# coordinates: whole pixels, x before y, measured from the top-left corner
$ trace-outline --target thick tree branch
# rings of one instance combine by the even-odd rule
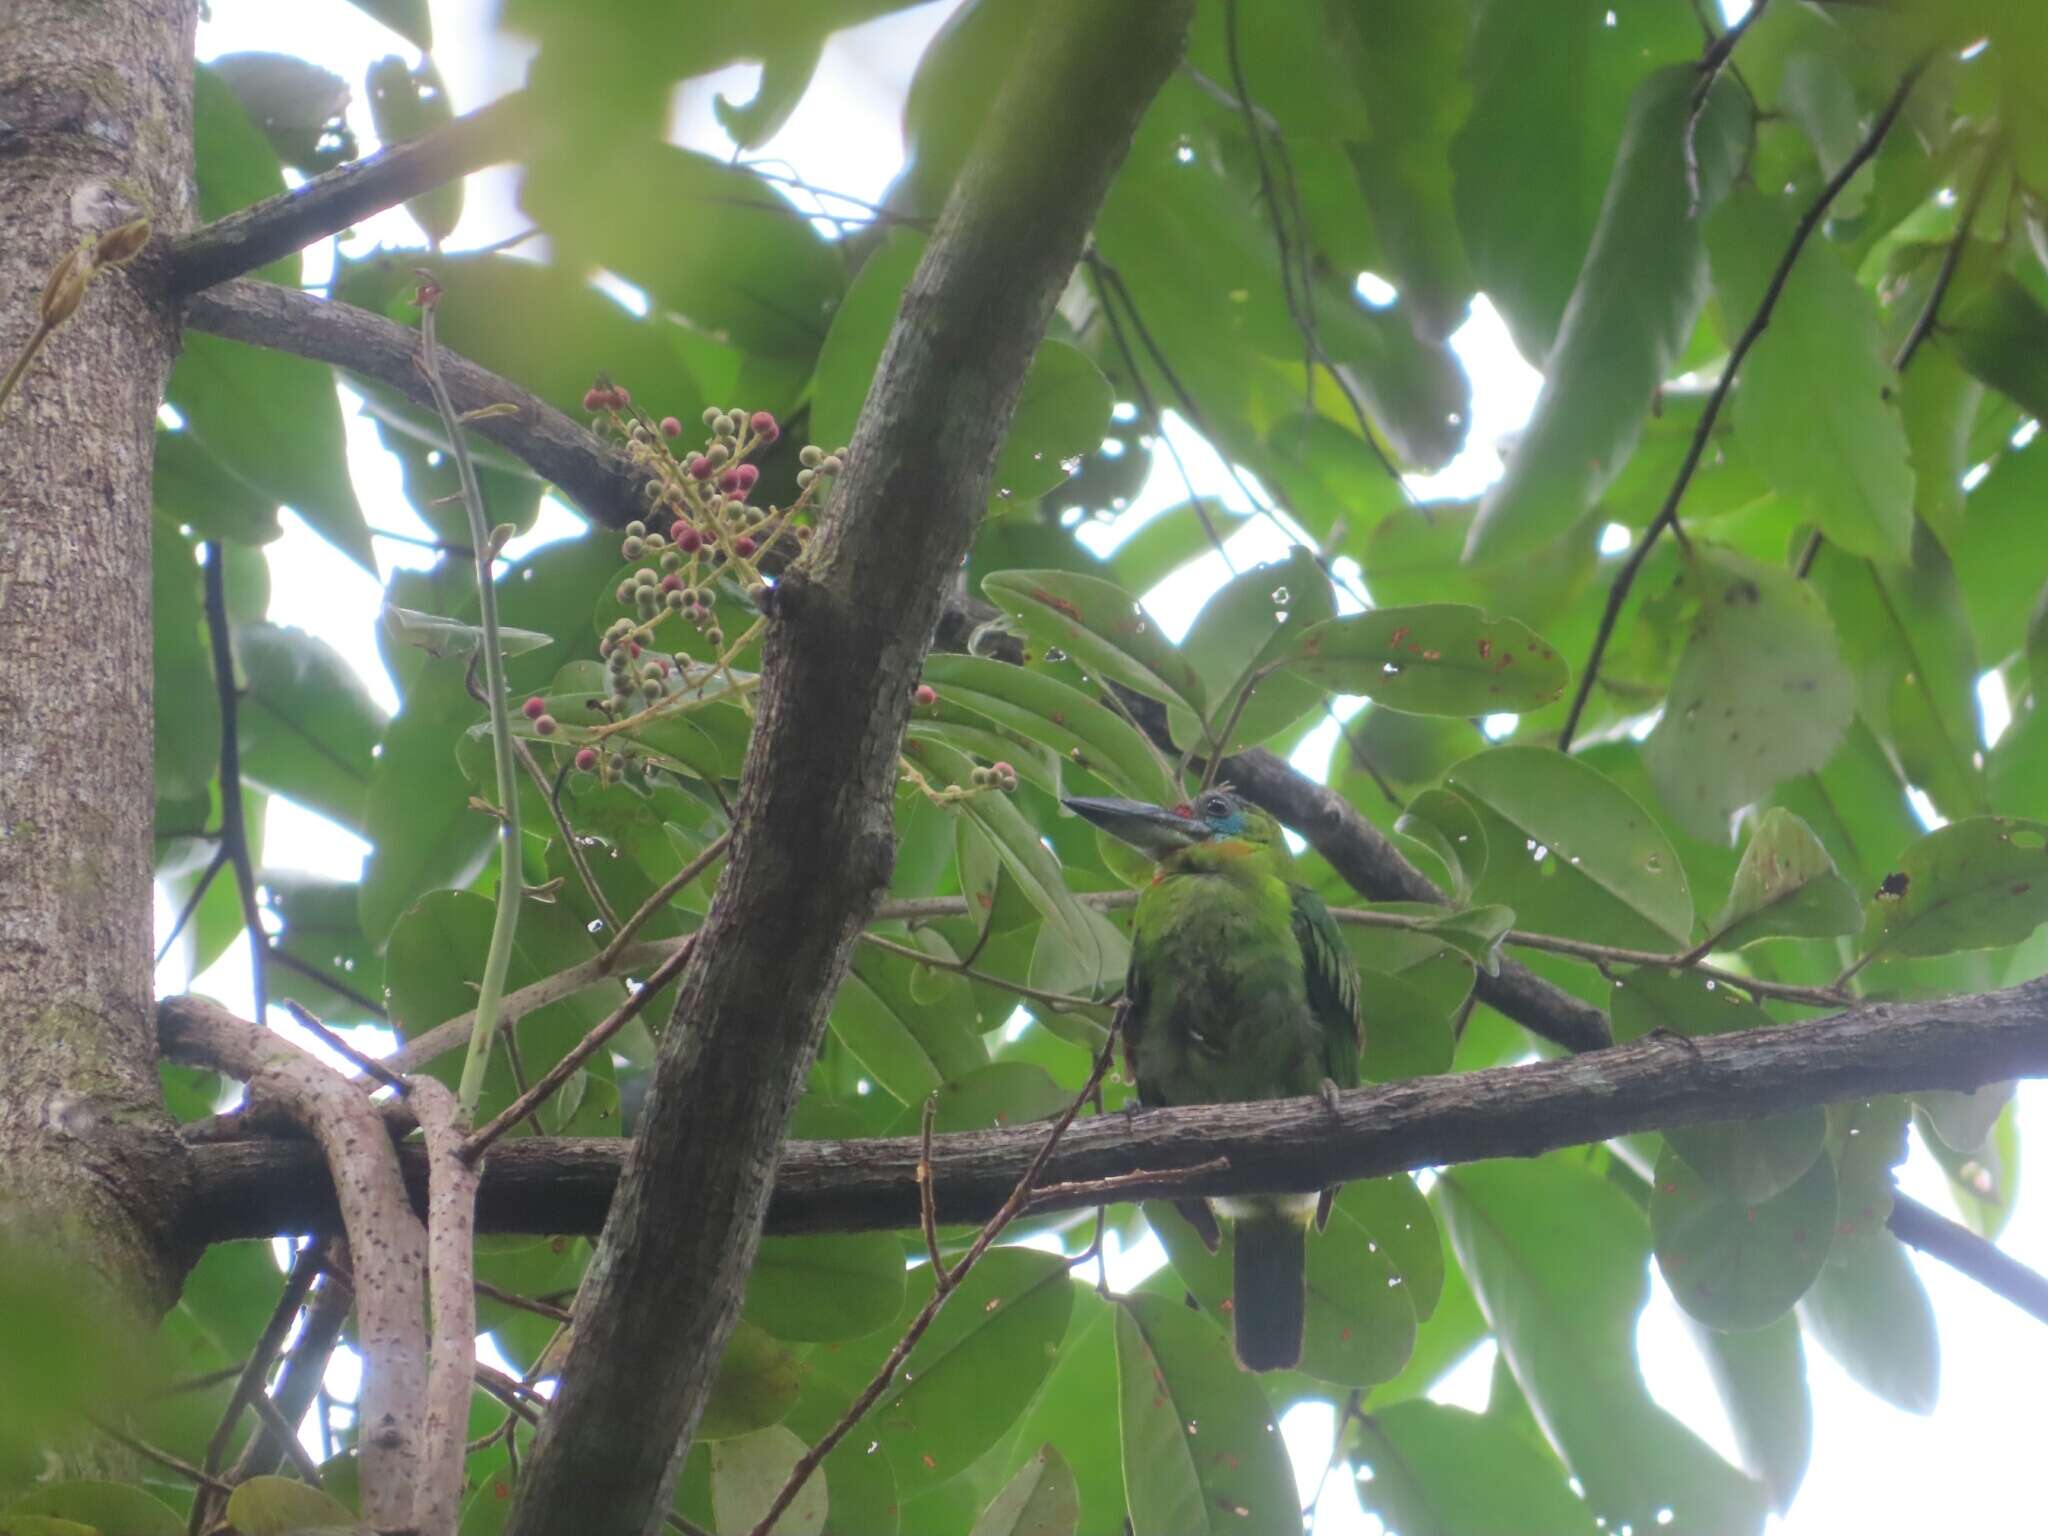
[[[993,462],[1047,321],[1143,111],[1181,54],[1192,0],[1067,0],[1045,5],[978,137],[900,308],[840,480],[805,556],[781,576],[765,645],[759,712],[740,788],[734,842],[659,1054],[643,1121],[585,1283],[574,1341],[518,1489],[506,1536],[548,1536],[563,1530],[638,1536],[660,1525],[678,1458],[708,1395],[752,1265],[788,1118],[801,1092],[853,940],[885,887],[893,851],[890,806],[915,674],[989,493]],[[677,1222],[671,1202],[684,1189],[694,1201],[691,1221]]]
[[[1684,1124],[1753,1118],[1795,1107],[1929,1088],[1968,1090],[2012,1077],[2048,1075],[2048,978],[2003,991],[1935,1001],[1863,1005],[1812,1023],[1739,1032],[1681,1043],[1656,1038],[1554,1061],[1419,1079],[1341,1093],[1334,1114],[1317,1098],[1117,1114],[1076,1122],[1043,1172],[1048,1186],[1141,1175],[1119,1198],[1318,1189],[1326,1184],[1495,1157],[1521,1156]],[[791,1142],[784,1148],[768,1213],[768,1231],[788,1234],[918,1226],[920,1139]],[[334,1196],[319,1175],[319,1153],[304,1142],[264,1140],[193,1147],[196,1196],[189,1223],[194,1241],[215,1241],[332,1226]],[[592,1233],[604,1220],[625,1154],[620,1140],[524,1138],[500,1144],[487,1160],[478,1211],[482,1231]],[[997,1209],[1044,1140],[1041,1127],[938,1136],[931,1143],[935,1186],[949,1222],[978,1222]],[[416,1203],[425,1199],[425,1157],[408,1147],[400,1154]],[[1101,1198],[1088,1188],[1047,1199],[1038,1209],[1080,1208]],[[674,1222],[697,1191],[679,1185],[659,1205]]]
[[[234,279],[192,297],[186,321],[194,329],[332,364],[394,388],[429,414],[436,408],[428,385],[413,363],[420,346],[419,332],[352,305],[252,279]],[[505,403],[517,407],[513,413],[475,419],[470,429],[517,457],[569,497],[592,521],[618,528],[645,511],[639,496],[644,477],[585,427],[511,382],[445,349],[439,362],[454,405],[465,414]]]
[[[526,152],[540,124],[524,92],[504,97],[435,131],[325,173],[299,187],[243,209],[180,237],[168,247],[164,282],[170,295],[188,295],[243,275],[453,179]]]

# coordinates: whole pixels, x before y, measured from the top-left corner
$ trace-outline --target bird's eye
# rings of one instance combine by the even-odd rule
[[[1204,814],[1209,817],[1220,818],[1228,814],[1229,808],[1228,802],[1219,796],[1213,796],[1204,802]]]

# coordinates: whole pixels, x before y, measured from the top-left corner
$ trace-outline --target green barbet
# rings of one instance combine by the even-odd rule
[[[1323,900],[1293,878],[1292,860],[1277,822],[1235,794],[1219,787],[1171,809],[1128,800],[1068,798],[1067,807],[1157,861],[1158,871],[1137,902],[1126,990],[1125,1053],[1141,1105],[1166,1106],[1267,1099],[1321,1093],[1358,1085],[1363,1036],[1357,968]],[[1291,1368],[1300,1361],[1305,1322],[1307,1229],[1312,1218],[1327,1218],[1328,1193],[1223,1197],[1209,1207],[1235,1227],[1232,1312],[1238,1361],[1251,1371]],[[1184,1207],[1213,1249],[1217,1223],[1199,1204]]]

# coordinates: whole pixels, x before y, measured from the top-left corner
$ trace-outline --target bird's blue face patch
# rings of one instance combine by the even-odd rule
[[[1202,796],[1197,802],[1176,807],[1176,814],[1199,820],[1211,837],[1234,837],[1242,835],[1246,829],[1246,820],[1241,805],[1228,792],[1212,791]]]

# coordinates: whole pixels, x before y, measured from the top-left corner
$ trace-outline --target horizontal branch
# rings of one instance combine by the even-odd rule
[[[418,332],[359,307],[253,279],[235,279],[195,295],[188,306],[187,324],[208,333],[325,362],[392,387],[429,414],[435,410],[432,394],[414,362],[420,345]],[[562,491],[594,522],[619,528],[645,510],[639,495],[644,476],[582,425],[519,386],[443,348],[438,363],[456,408],[464,413],[510,404],[514,411],[475,419],[470,429],[515,456]]]
[[[1929,1088],[1967,1091],[2011,1077],[2048,1075],[2048,979],[2002,991],[1935,1001],[1861,1005],[1824,1020],[1685,1041],[1660,1038],[1546,1062],[1419,1079],[1340,1093],[1334,1110],[1315,1098],[1119,1113],[1075,1123],[1043,1174],[1048,1186],[1129,1178],[1119,1197],[1313,1190],[1338,1182],[1503,1156],[1523,1156],[1676,1125],[1757,1117],[1795,1107]],[[797,1142],[785,1144],[767,1219],[772,1234],[916,1227],[919,1219],[918,1139]],[[330,1227],[336,1210],[316,1149],[301,1141],[255,1140],[192,1146],[194,1193],[184,1236],[201,1243]],[[595,1233],[605,1217],[628,1143],[622,1139],[533,1138],[506,1140],[486,1159],[478,1216],[481,1231]],[[931,1166],[948,1221],[979,1222],[999,1207],[1042,1142],[1042,1128],[1024,1127],[934,1137]],[[410,1145],[399,1150],[415,1202],[425,1200],[425,1156]],[[1035,1210],[1089,1205],[1100,1197],[1085,1189],[1043,1200]]]
[[[456,178],[523,153],[539,123],[525,93],[513,94],[448,123],[436,130],[322,174],[301,186],[242,209],[184,235],[171,244],[167,256],[166,288],[173,296],[189,295],[245,274]]]

